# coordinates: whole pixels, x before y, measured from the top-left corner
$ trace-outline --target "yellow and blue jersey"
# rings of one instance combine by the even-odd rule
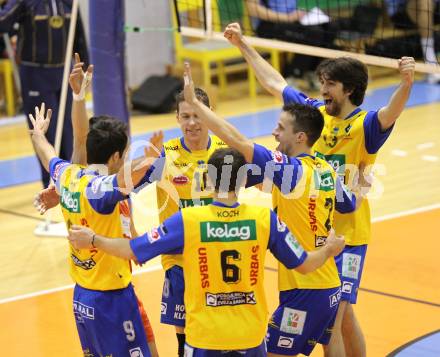
[[[333,217],[335,209],[341,212],[350,212],[354,210],[356,205],[356,200],[354,195],[344,188],[330,164],[320,158],[305,154],[294,157],[289,157],[277,151],[271,151],[261,145],[255,144],[252,163],[264,170],[264,176],[269,177],[274,184],[272,192],[273,206],[281,220],[286,223],[306,251],[315,251],[324,245],[329,232],[333,225]],[[284,291],[294,289],[327,289],[340,286],[340,280],[334,259],[328,259],[326,263],[315,271],[304,275],[287,269],[280,264],[279,269],[279,290]]]
[[[50,163],[50,173],[60,196],[60,203],[65,222],[68,228],[73,224],[77,225],[88,226],[98,234],[112,238],[122,237],[131,238],[130,225],[130,208],[125,196],[118,190],[117,185],[116,175],[100,176],[97,172],[80,165],[70,163],[55,157]],[[104,291],[126,288],[131,280],[131,267],[129,261],[105,253],[95,248],[78,250],[70,246],[70,275],[77,284],[86,289]]]
[[[185,279],[185,297],[186,319],[185,332],[188,344],[198,348],[219,350],[230,349],[234,350],[251,348],[260,345],[267,331],[268,313],[264,290],[264,261],[267,248],[289,269],[297,267],[305,261],[307,254],[284,223],[278,220],[274,212],[267,208],[242,204],[228,206],[215,202],[211,205],[186,208],[167,219],[157,228],[130,242],[131,247],[138,261],[143,262],[163,253],[181,254]]]
[[[312,105],[320,110],[324,118],[324,126],[322,134],[313,147],[315,155],[324,158],[331,164],[347,186],[351,188],[356,184],[354,180],[360,167],[374,164],[378,151],[390,135],[392,127],[382,132],[378,118],[378,111],[364,111],[358,108],[345,118],[334,117],[326,113],[324,102],[309,98],[305,95],[288,86],[283,90],[283,99],[286,104],[292,102]],[[341,215],[336,211],[334,227],[338,234],[343,234],[347,245],[361,245],[369,243],[371,227],[369,203],[365,198],[358,209],[352,213]]]
[[[207,166],[208,160],[212,153],[220,148],[226,147],[226,144],[216,136],[210,135],[207,148],[203,150],[192,151],[185,145],[183,137],[172,139],[164,143],[164,148],[161,156],[147,173],[140,185],[157,181],[156,193],[159,212],[159,221],[162,222],[182,208],[194,206],[206,205],[212,202],[213,190],[206,186]],[[174,255],[164,255],[162,258],[162,264],[165,271],[175,265],[182,266],[181,257]]]

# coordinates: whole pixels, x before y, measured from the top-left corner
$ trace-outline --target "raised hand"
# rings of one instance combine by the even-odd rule
[[[227,26],[224,32],[224,36],[232,45],[237,46],[242,42],[243,38],[242,31],[239,23],[232,23],[228,25]]]
[[[45,135],[49,126],[51,117],[52,115],[52,110],[50,109],[47,110],[47,114],[45,111],[45,104],[43,101],[40,108],[36,107],[35,108],[35,117],[31,114],[29,114],[29,118],[33,126],[33,128],[31,131],[33,135]]]
[[[92,79],[93,73],[93,65],[89,65],[85,73],[82,68],[83,68],[84,62],[82,62],[78,53],[75,53],[75,63],[69,77],[69,83],[74,94],[78,100],[83,100],[85,97],[85,92],[90,83]]]
[[[183,75],[184,81],[184,98],[187,103],[192,104],[196,102],[197,100],[194,89],[194,85],[191,74],[191,68],[189,63],[185,61],[184,68],[184,77]]]
[[[398,60],[398,67],[401,77],[402,81],[408,83],[406,84],[411,84],[414,82],[415,62],[414,58],[412,57],[403,57]]]

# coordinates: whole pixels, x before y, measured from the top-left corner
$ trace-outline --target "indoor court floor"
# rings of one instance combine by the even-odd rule
[[[379,153],[376,181],[371,200],[373,227],[362,283],[355,309],[366,337],[368,356],[440,357],[440,255],[437,249],[440,236],[440,87],[419,82],[415,85],[407,108],[398,120],[391,136]],[[72,312],[72,283],[68,274],[67,253],[67,239],[34,237],[33,231],[36,225],[43,220],[32,207],[33,197],[40,187],[36,162],[24,122],[2,127],[0,118],[0,219],[2,230],[0,238],[0,313],[4,326],[0,335],[0,356],[81,356],[81,351]],[[270,134],[278,116],[280,104],[268,95],[259,95],[256,100],[242,99],[228,100],[217,105],[217,111],[235,123],[242,131],[257,142],[273,148],[275,144]],[[153,325],[160,356],[176,356],[176,340],[173,327],[159,324],[160,305],[163,277],[160,262],[157,258],[136,270],[134,280],[135,288],[147,311]],[[146,134],[159,128],[164,129],[167,138],[179,135],[173,114],[133,118],[131,124],[134,141],[146,138]],[[153,185],[134,197],[135,221],[138,232],[142,232],[158,223]],[[393,89],[391,81],[373,80],[363,109],[375,109],[385,104]],[[266,266],[266,290],[271,312],[277,304],[276,261],[269,254]],[[271,205],[269,196],[252,189],[243,193],[241,201]],[[63,220],[57,208],[52,214],[53,221]],[[323,356],[319,345],[311,356]]]

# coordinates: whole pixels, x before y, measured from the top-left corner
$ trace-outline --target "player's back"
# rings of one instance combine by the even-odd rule
[[[299,241],[306,251],[313,251],[323,246],[332,226],[335,206],[336,192],[336,174],[332,168],[325,160],[308,155],[302,155],[295,157],[301,162],[302,174],[300,179],[290,195],[283,195],[276,186],[273,192],[273,205],[280,219],[285,222],[289,229]],[[280,291],[295,289],[326,289],[340,286],[340,281],[334,259],[328,259],[322,267],[313,272],[304,275],[279,264],[279,287]]]
[[[113,238],[123,237],[130,238],[130,211],[127,201],[120,201],[101,210],[96,208],[106,202],[107,195],[121,194],[114,191],[114,183],[115,175],[98,177],[97,173],[78,165],[71,164],[67,167],[61,176],[59,184],[61,209],[66,223],[68,227],[73,224],[90,227],[97,234]],[[131,280],[131,270],[129,261],[102,252],[96,249],[84,249],[78,250],[70,246],[70,273],[74,281],[82,287],[93,290],[113,290],[127,287]]]
[[[233,207],[227,207],[214,204],[202,207],[194,207],[182,210],[185,243],[182,256],[185,282],[186,334],[188,344],[194,347],[218,350],[251,348],[260,345],[266,333],[268,313],[264,290],[264,262],[270,234],[270,209],[243,204]]]

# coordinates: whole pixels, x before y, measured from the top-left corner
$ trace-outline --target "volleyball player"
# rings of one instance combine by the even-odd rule
[[[205,206],[185,208],[168,218],[157,228],[132,241],[109,239],[84,226],[72,226],[69,232],[69,240],[78,250],[94,246],[111,254],[127,259],[136,259],[141,263],[163,253],[181,254],[185,280],[186,336],[185,356],[266,356],[264,339],[267,327],[267,307],[264,291],[264,267],[266,248],[288,268],[294,268],[303,273],[310,272],[322,265],[327,259],[342,250],[344,243],[343,238],[336,238],[333,232],[326,240],[326,244],[319,250],[307,253],[271,209],[237,203],[237,195],[246,178],[246,164],[243,156],[234,149],[227,148],[215,151],[208,160],[208,180],[215,190],[213,203]]]
[[[83,63],[78,53],[75,53],[75,62],[69,77],[69,83],[72,90],[73,98],[72,111],[71,115],[73,132],[73,150],[71,162],[75,164],[87,165],[87,150],[86,152],[87,137],[89,130],[89,125],[93,125],[105,119],[101,117],[99,121],[95,119],[89,121],[86,109],[85,97],[86,91],[91,82],[93,74],[93,65],[89,65],[85,73],[83,70]],[[59,202],[60,198],[55,190],[55,186],[52,184],[46,189],[42,190],[36,199],[35,203],[41,214],[48,208],[56,206]],[[153,357],[158,356],[153,331],[149,319],[141,301],[137,299],[147,338],[150,351]],[[132,220],[130,218],[130,228],[132,237],[136,237],[137,234]],[[103,205],[106,204],[104,199]],[[112,209],[111,205],[108,209]]]
[[[313,152],[331,163],[339,175],[349,187],[353,187],[357,169],[370,167],[374,164],[378,151],[388,138],[395,122],[403,110],[410,94],[414,79],[415,60],[411,57],[404,57],[395,61],[400,73],[400,83],[393,93],[387,105],[377,110],[366,112],[359,107],[363,102],[368,82],[368,74],[366,66],[358,60],[346,57],[325,60],[317,67],[317,74],[321,84],[320,91],[324,101],[309,98],[288,85],[284,78],[251,47],[242,36],[240,24],[234,23],[227,26],[224,35],[233,45],[237,46],[250,66],[252,66],[261,85],[286,104],[293,103],[308,104],[317,108],[323,113],[325,124],[322,134],[313,147]],[[371,226],[368,200],[363,200],[360,208],[351,214],[343,215],[336,213],[334,225],[336,232],[344,235],[347,244],[343,253],[336,260],[342,283],[341,303],[338,312],[337,321],[341,322],[340,326],[336,325],[329,345],[326,352],[329,356],[345,347],[347,356],[365,357],[366,353],[366,346],[364,337],[351,305],[356,303],[358,290],[362,274]],[[359,177],[366,175],[361,171]]]
[[[146,158],[150,158],[150,163],[143,163],[141,159],[133,162],[130,172],[132,182],[127,181],[123,164],[123,160],[128,141],[126,124],[114,118],[104,117],[91,118],[94,122],[87,135],[86,146],[88,167],[75,164],[57,158],[54,149],[48,142],[44,135],[49,125],[51,113],[50,108],[46,116],[43,102],[40,109],[36,108],[35,117],[29,116],[33,125],[32,140],[36,151],[45,168],[49,171],[59,193],[63,216],[68,227],[73,224],[89,226],[111,237],[131,238],[130,211],[126,195],[121,193],[133,184],[138,183],[150,166],[157,150],[154,146],[162,146],[162,134],[154,134],[151,140],[152,147],[145,150]],[[136,296],[131,283],[131,266],[128,260],[115,258],[95,248],[79,250],[70,246],[70,274],[75,283],[73,302],[73,308],[78,332],[85,355],[137,355],[151,356]],[[103,170],[111,176],[104,176],[99,173]]]

